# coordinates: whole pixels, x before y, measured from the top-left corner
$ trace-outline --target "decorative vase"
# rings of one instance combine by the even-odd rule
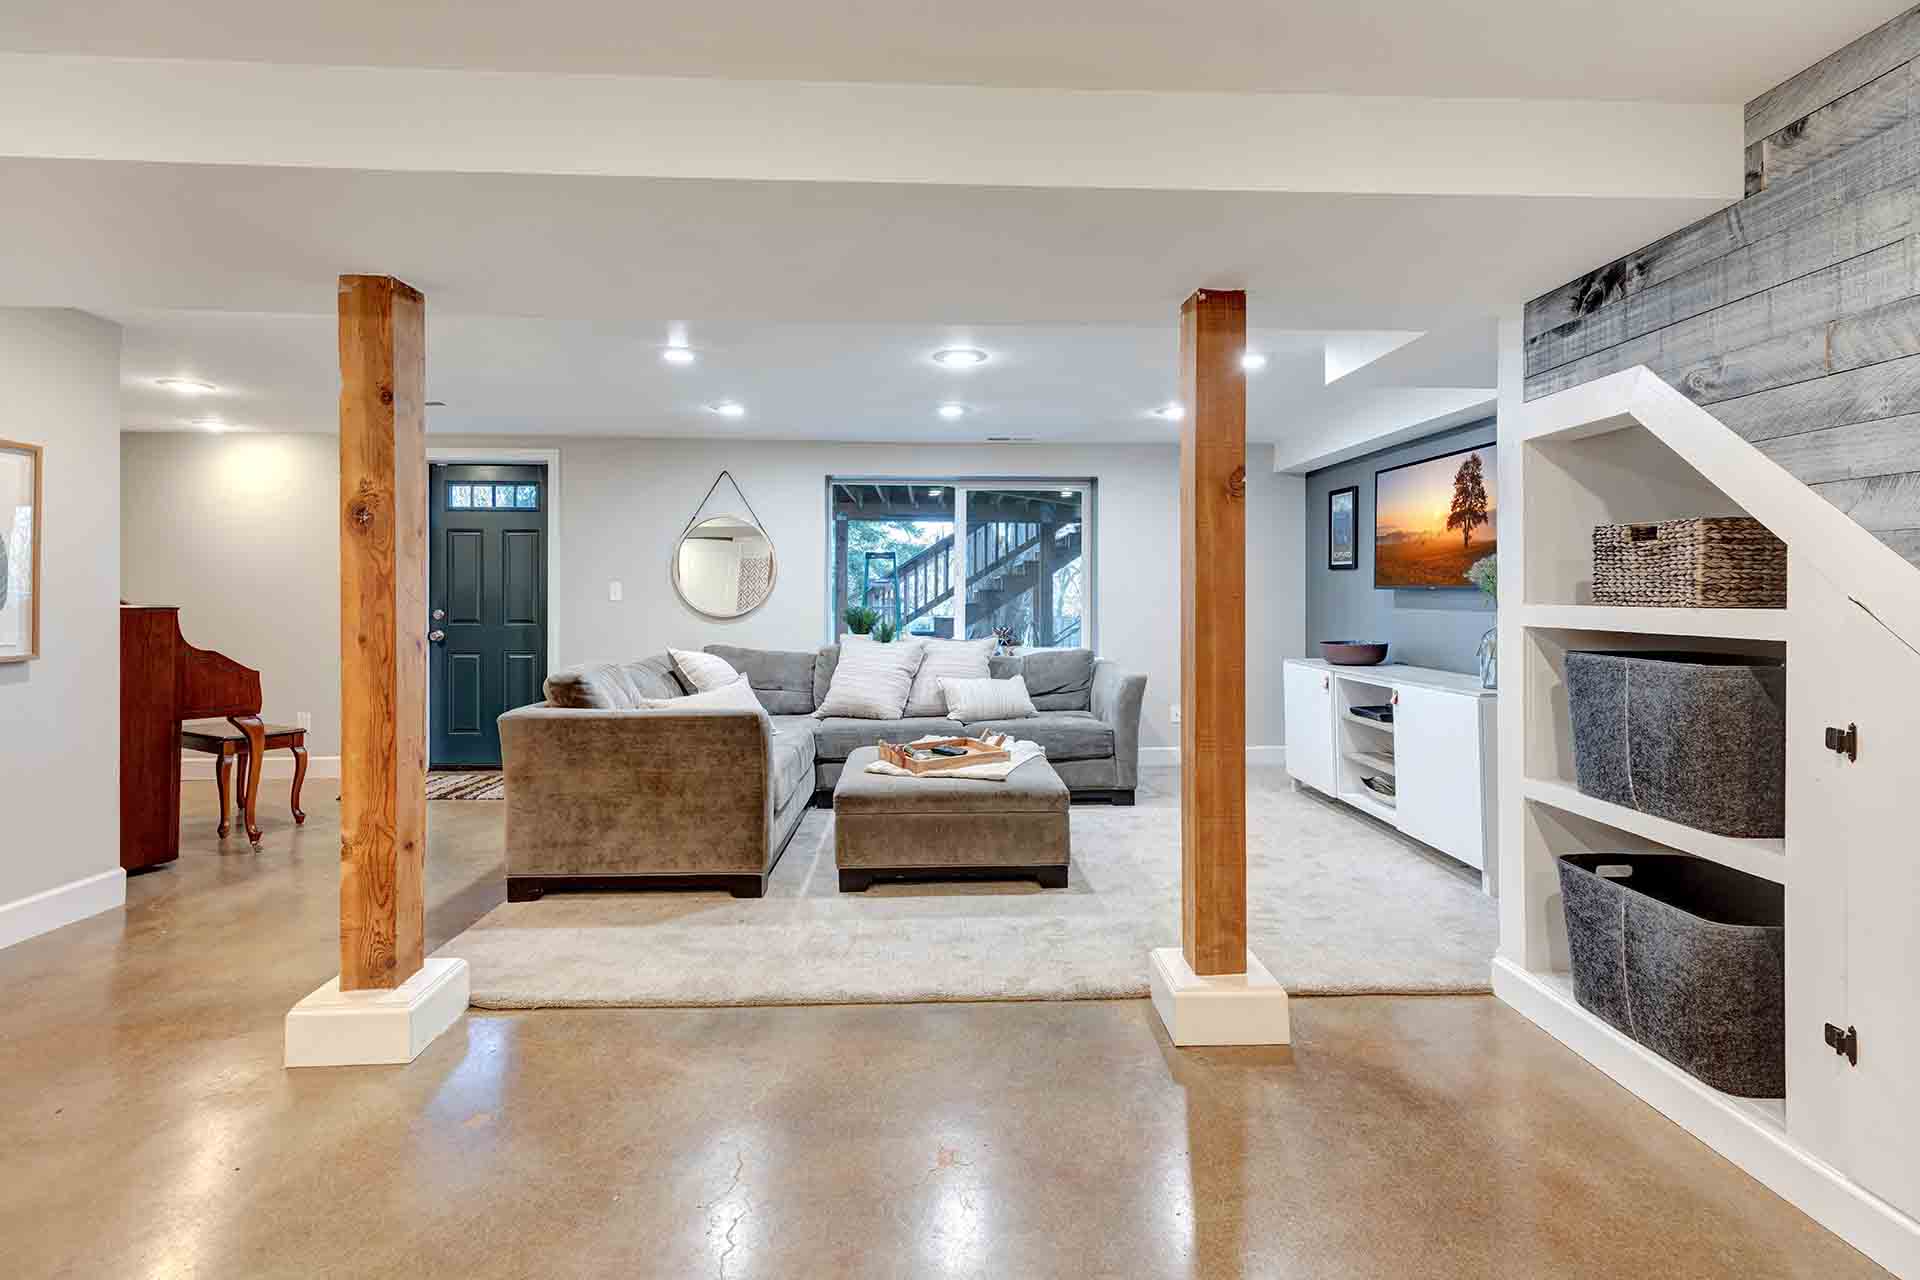
[[[1489,628],[1478,643],[1477,656],[1482,687],[1486,689],[1497,689],[1497,644],[1496,629]]]

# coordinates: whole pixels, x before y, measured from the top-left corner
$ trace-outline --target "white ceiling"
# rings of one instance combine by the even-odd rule
[[[638,0],[466,0],[462,3],[331,0],[324,4],[276,5],[253,0],[11,0],[0,12],[0,50],[142,57],[230,59],[285,63],[444,67],[770,79],[1225,91],[1315,91],[1335,93],[1741,103],[1901,11],[1899,0],[1690,0],[1682,4],[1629,0],[1285,0],[972,0],[963,6],[934,0],[704,0],[696,4]]]
[[[1701,201],[1019,190],[355,172],[0,159],[0,304],[81,306],[126,322],[127,424],[172,430],[207,412],[252,430],[331,430],[335,416],[334,277],[343,270],[390,271],[423,289],[429,300],[429,394],[450,403],[429,419],[442,432],[691,434],[896,440],[925,429],[948,441],[1002,434],[1085,440],[1174,439],[1178,427],[1144,414],[1173,396],[1177,306],[1197,286],[1247,288],[1255,343],[1276,358],[1252,383],[1249,430],[1256,440],[1288,439],[1348,399],[1396,385],[1492,386],[1491,307],[1531,295],[1699,215]],[[1437,334],[1326,387],[1322,346],[1327,331],[1415,328]],[[989,348],[995,361],[963,376],[927,365],[929,351],[958,342]],[[228,389],[216,400],[186,403],[151,386],[154,376],[197,375]],[[665,367],[656,353],[677,324],[702,356],[691,370]],[[748,418],[721,420],[700,407],[719,396],[746,403]],[[931,417],[947,397],[978,410],[955,424]]]

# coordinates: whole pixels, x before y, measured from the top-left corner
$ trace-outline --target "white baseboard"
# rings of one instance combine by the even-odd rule
[[[1898,1276],[1920,1276],[1920,1224],[1812,1154],[1755,1104],[1722,1094],[1580,1009],[1566,979],[1555,982],[1528,971],[1501,955],[1492,964],[1492,984],[1496,996],[1522,1013],[1605,1074],[1817,1222]]]
[[[1176,767],[1180,761],[1180,749],[1176,747],[1143,747],[1138,750],[1138,761],[1141,767]],[[1247,749],[1247,763],[1251,766],[1283,766],[1285,762],[1285,745],[1250,745]]]
[[[203,752],[182,752],[182,780],[212,781],[215,777],[216,758]],[[290,753],[283,751],[273,751],[268,753],[262,764],[262,777],[270,779],[290,779],[294,772],[294,760]],[[307,779],[337,779],[341,777],[341,757],[309,755]]]
[[[26,897],[0,905],[0,949],[103,912],[124,906],[126,893],[126,875],[123,869],[117,868],[87,877]]]

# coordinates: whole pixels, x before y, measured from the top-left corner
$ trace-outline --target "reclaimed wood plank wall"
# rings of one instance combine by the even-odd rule
[[[1747,196],[1743,201],[1539,297],[1526,307],[1526,398],[1530,400],[1644,363],[1910,560],[1920,566],[1920,153],[1920,7],[1915,7],[1746,105]]]

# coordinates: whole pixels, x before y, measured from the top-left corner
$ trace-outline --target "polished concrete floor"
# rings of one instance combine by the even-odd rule
[[[1173,1051],[1146,1002],[473,1013],[409,1067],[287,1072],[280,1067],[282,1014],[334,971],[338,808],[317,780],[300,831],[284,815],[285,784],[270,783],[264,849],[213,838],[210,786],[190,787],[180,863],[130,881],[128,908],[0,952],[0,1274],[23,1277],[616,1276],[705,1277],[1851,1277],[1883,1273],[1490,997],[1298,1000],[1292,1049]],[[498,804],[442,801],[432,807],[429,926],[436,945],[502,899]]]

